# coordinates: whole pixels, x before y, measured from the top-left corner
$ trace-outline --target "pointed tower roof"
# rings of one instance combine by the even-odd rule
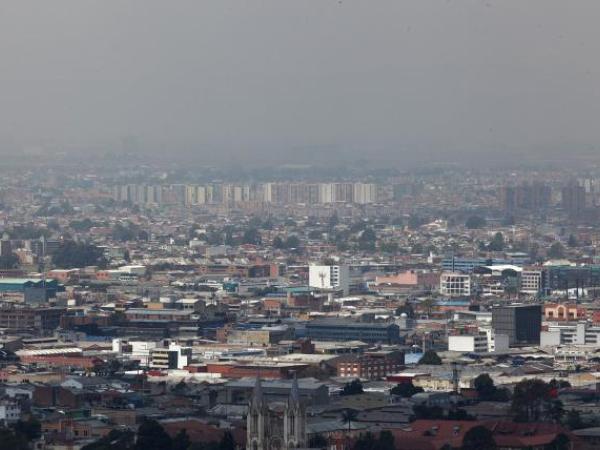
[[[294,377],[292,383],[292,385],[290,391],[288,402],[291,405],[299,405],[300,403],[300,396],[298,383],[297,378],[295,373],[294,372]]]
[[[251,406],[256,406],[260,407],[263,403],[263,394],[260,376],[259,374],[256,379],[256,382],[253,391],[252,397],[250,402]]]

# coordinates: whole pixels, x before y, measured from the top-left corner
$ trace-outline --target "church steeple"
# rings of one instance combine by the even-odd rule
[[[262,387],[260,376],[257,376],[251,400],[249,405],[251,409],[255,407],[260,408],[263,406],[264,402]]]
[[[248,402],[247,425],[247,450],[290,450],[307,447],[306,428],[306,413],[305,408],[301,400],[298,380],[294,375],[288,397],[283,414],[279,408],[270,409],[263,392],[263,387],[259,376],[256,381]]]
[[[294,375],[284,415],[284,439],[287,449],[301,448],[306,446],[306,435],[305,412],[304,408],[301,402],[298,381],[295,374]]]
[[[288,400],[288,407],[293,408],[298,408],[300,405],[300,396],[298,383],[297,378],[295,373],[294,376],[292,383]]]
[[[265,400],[264,400],[260,376],[257,376],[256,382],[253,391],[252,396],[249,401],[247,417],[247,440],[248,448],[252,450],[262,450],[268,447],[267,443],[265,441],[265,430],[267,410]]]

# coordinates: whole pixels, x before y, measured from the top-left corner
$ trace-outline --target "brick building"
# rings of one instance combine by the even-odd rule
[[[368,352],[361,355],[351,356],[340,361],[336,365],[338,377],[357,378],[368,380],[373,380],[385,378],[386,376],[403,370],[404,366],[404,353],[397,351],[392,352],[381,351],[377,352]]]

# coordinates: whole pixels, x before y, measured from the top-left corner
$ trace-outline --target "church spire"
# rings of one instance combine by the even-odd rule
[[[256,379],[256,382],[253,391],[252,397],[250,402],[252,406],[256,406],[260,407],[263,403],[263,394],[261,381],[260,376],[259,374]]]
[[[294,375],[290,391],[288,402],[290,406],[294,406],[299,405],[300,401],[300,396],[298,383],[296,375],[296,373],[294,373]]]

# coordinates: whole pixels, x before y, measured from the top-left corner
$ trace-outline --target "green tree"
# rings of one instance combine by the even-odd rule
[[[261,243],[261,236],[257,228],[251,227],[246,230],[243,235],[242,239],[242,243],[245,244],[260,245]]]
[[[486,373],[484,373],[475,378],[474,383],[474,387],[478,394],[479,399],[484,401],[488,401],[494,399],[496,394],[497,389],[491,377]]]
[[[308,446],[309,448],[314,449],[324,449],[328,448],[328,442],[326,438],[321,434],[313,434],[309,439]]]
[[[269,216],[262,224],[262,229],[267,230],[272,230],[274,226],[274,222],[272,218],[272,217]]]
[[[461,448],[463,450],[494,450],[496,447],[492,432],[487,428],[483,426],[475,426],[467,431],[463,439],[463,444]]]
[[[579,410],[572,409],[567,412],[565,422],[569,429],[574,430],[580,429],[585,427],[585,424],[583,423]]]
[[[551,421],[554,423],[559,423],[561,420],[565,413],[562,401],[558,400],[551,400],[546,402],[544,412],[546,419]]]
[[[66,269],[97,265],[102,267],[106,265],[102,250],[92,244],[80,243],[72,241],[67,241],[62,243],[52,256],[52,261],[56,267]]]
[[[431,350],[427,350],[420,359],[419,358],[418,364],[430,365],[439,365],[443,364],[441,359],[435,351]]]
[[[384,430],[380,432],[377,444],[377,450],[395,450],[395,442],[394,435],[388,430]]]
[[[570,234],[568,240],[567,245],[572,248],[577,247],[578,245],[578,241],[575,235],[574,234]]]
[[[20,433],[16,433],[13,429],[7,428],[0,428],[0,450],[29,450],[28,440],[26,436]]]
[[[363,391],[363,386],[359,379],[356,379],[348,383],[346,383],[340,395],[345,396],[361,394],[365,391]]]
[[[548,257],[554,259],[559,259],[564,258],[566,253],[565,250],[564,246],[559,242],[554,242],[550,247],[547,254]]]
[[[134,448],[134,438],[135,436],[133,432],[129,430],[123,430],[113,429],[105,436],[87,445],[83,446],[81,450],[126,450]]]
[[[0,256],[0,269],[13,269],[19,266],[19,260],[18,258],[15,254],[11,252],[11,253]]]
[[[273,240],[272,246],[277,249],[281,249],[285,248],[285,244],[283,240],[280,236],[276,236]]]
[[[175,436],[171,445],[171,450],[188,450],[191,444],[190,439],[185,428],[182,428]]]
[[[172,390],[173,392],[174,393],[180,395],[185,393],[187,389],[187,386],[184,380],[182,380],[174,386]]]
[[[464,226],[468,229],[480,229],[485,227],[486,225],[486,221],[483,217],[474,215],[468,218]]]
[[[389,241],[385,241],[387,242],[382,242],[380,245],[380,250],[384,253],[392,254],[396,254],[398,252],[399,248],[398,244],[395,242]]]
[[[223,435],[220,441],[218,446],[218,450],[234,450],[236,449],[236,445],[235,440],[231,432],[232,431],[226,430]]]
[[[552,442],[552,443],[545,447],[545,450],[569,450],[572,448],[570,444],[570,440],[568,436],[562,433],[560,433]]]
[[[308,239],[313,240],[317,240],[321,239],[323,233],[319,230],[310,230],[308,233]]]
[[[571,383],[566,380],[558,380],[554,378],[550,380],[549,384],[551,387],[556,389],[569,388],[571,387]]]
[[[353,450],[374,450],[378,447],[378,443],[376,439],[372,432],[367,432],[365,433],[361,433],[359,437],[356,441],[353,447]]]
[[[69,224],[70,228],[71,228],[76,231],[89,231],[95,224],[89,218],[85,218],[82,220],[75,220],[70,222]]]
[[[27,421],[19,420],[13,426],[13,428],[17,434],[25,435],[29,441],[37,439],[41,436],[41,424],[35,417],[31,416]]]
[[[426,222],[426,220],[422,217],[415,215],[411,215],[408,220],[408,226],[409,228],[414,230],[418,228]]]
[[[437,406],[428,406],[425,404],[417,404],[413,406],[413,414],[411,417],[411,421],[418,420],[440,420],[444,419],[444,411],[441,407]]]
[[[408,398],[413,396],[414,394],[419,393],[425,391],[420,387],[416,387],[411,383],[402,383],[398,384],[390,390],[391,395],[396,395],[404,398]]]
[[[124,224],[118,222],[113,226],[112,231],[112,238],[116,241],[124,242],[136,240],[139,229],[137,225],[128,222]]]
[[[137,439],[135,446],[135,450],[170,450],[172,447],[172,440],[162,427],[156,420],[148,419],[144,419],[138,428]]]
[[[12,239],[39,239],[42,237],[48,238],[51,234],[50,230],[43,228],[39,228],[31,224],[25,224],[23,225],[18,225],[13,227],[9,233]]]
[[[294,235],[287,237],[285,244],[286,248],[291,249],[296,249],[300,248],[300,241],[298,237]]]
[[[429,317],[432,313],[435,305],[435,301],[433,298],[429,297],[421,301],[420,306],[427,314]]]
[[[404,303],[406,304],[397,307],[395,311],[395,315],[398,316],[402,316],[400,315],[405,314],[410,318],[414,318],[415,314],[413,307],[408,303]]]
[[[505,245],[504,238],[503,234],[501,232],[497,232],[488,246],[488,250],[493,251],[501,251],[503,250]]]
[[[375,232],[370,228],[365,228],[360,235],[358,241],[359,249],[365,251],[371,251],[375,250],[375,246],[377,238]]]
[[[476,419],[477,418],[467,413],[468,412],[464,409],[458,408],[453,408],[448,411],[446,418],[446,420],[472,421]]]
[[[529,379],[517,383],[514,389],[511,408],[515,416],[515,421],[526,422],[535,422],[544,419],[552,421],[559,421],[564,412],[561,402],[552,398],[551,393],[553,389],[551,385],[539,379]]]

